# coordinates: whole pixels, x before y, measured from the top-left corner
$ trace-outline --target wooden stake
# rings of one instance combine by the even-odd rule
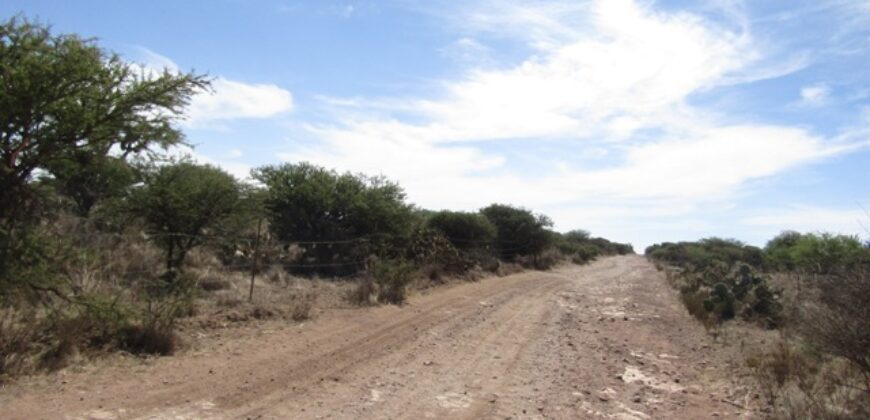
[[[258,221],[257,232],[255,240],[254,248],[253,253],[253,262],[251,271],[251,275],[249,295],[249,302],[252,302],[254,289],[255,279],[256,273],[258,266],[258,254],[260,241],[262,222],[262,217]]]

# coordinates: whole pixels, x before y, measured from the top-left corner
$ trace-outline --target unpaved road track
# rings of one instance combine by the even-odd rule
[[[642,256],[611,257],[583,267],[571,266],[544,273],[530,272],[455,286],[415,297],[403,308],[387,307],[329,312],[313,322],[272,328],[207,349],[155,360],[136,366],[109,366],[96,372],[67,374],[53,385],[14,387],[0,392],[0,417],[20,419],[47,418],[145,418],[149,419],[430,418],[547,418],[570,419],[597,418],[643,419],[750,418],[758,414],[744,408],[748,401],[731,385],[722,349],[709,345],[710,337],[684,311],[662,277]]]

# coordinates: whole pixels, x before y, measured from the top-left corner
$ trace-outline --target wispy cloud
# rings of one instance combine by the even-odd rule
[[[290,111],[294,108],[293,96],[289,91],[273,84],[253,84],[229,79],[222,77],[217,77],[212,80],[211,90],[202,92],[193,97],[187,111],[185,125],[191,128],[204,128],[209,123],[241,119],[255,119],[270,118]],[[146,72],[157,72],[165,70],[176,72],[180,71],[179,66],[169,58],[143,47],[138,47],[138,60]]]
[[[808,66],[806,55],[790,55],[779,65],[754,40],[739,7],[726,10],[734,24],[722,25],[695,14],[652,10],[652,5],[628,0],[476,3],[452,19],[478,33],[494,32],[526,42],[533,54],[516,66],[498,69],[473,66],[460,79],[443,81],[439,98],[376,98],[330,99],[342,112],[357,109],[331,124],[309,127],[309,133],[316,141],[280,154],[286,160],[307,160],[342,169],[385,174],[403,183],[413,201],[423,206],[473,209],[494,201],[515,203],[550,212],[564,229],[581,214],[613,214],[613,207],[638,215],[653,209],[683,209],[685,219],[700,205],[728,201],[750,181],[853,150],[856,142],[820,137],[802,128],[757,122],[742,122],[687,103],[690,96],[725,86],[784,76]],[[514,167],[504,148],[487,146],[504,141],[521,142],[530,146],[543,141],[556,141],[558,152],[538,157],[553,164],[531,168]],[[573,153],[579,157],[589,148],[608,161],[593,170],[564,157]],[[804,100],[822,102],[828,91],[821,84],[804,92]],[[463,41],[470,50],[483,47],[476,41]]]
[[[841,234],[854,234],[861,231],[865,236],[870,236],[870,231],[865,231],[870,225],[870,215],[857,202],[850,208],[835,208],[800,205],[791,205],[776,209],[762,209],[756,215],[742,219],[740,223],[752,227],[765,229],[771,234],[786,230],[795,230],[803,232],[815,232],[823,230]]]
[[[718,130],[725,134],[736,132],[746,137],[731,142],[732,146],[749,148],[753,152],[770,145],[804,151],[808,134],[766,126],[734,128],[719,124],[703,110],[687,106],[684,100],[692,94],[708,89],[754,62],[756,55],[746,34],[729,32],[692,15],[657,13],[631,1],[604,1],[580,6],[549,4],[539,10],[529,6],[518,6],[488,19],[487,24],[496,19],[530,25],[529,42],[539,43],[549,39],[546,52],[531,57],[516,67],[504,70],[470,70],[462,80],[444,82],[444,99],[405,99],[401,113],[413,109],[422,123],[409,123],[390,118],[345,121],[340,125],[316,129],[315,134],[325,142],[322,149],[297,153],[296,157],[332,161],[343,166],[376,166],[389,173],[398,172],[383,156],[395,156],[376,149],[402,143],[408,149],[424,152],[417,157],[403,153],[404,159],[425,160],[437,149],[445,156],[461,156],[457,172],[464,174],[493,168],[499,159],[482,159],[483,165],[464,162],[472,153],[467,149],[438,146],[452,141],[464,143],[519,138],[566,138],[572,141],[608,139],[612,141],[630,140],[637,131],[655,129],[663,134],[655,139],[662,158],[686,159],[686,150],[701,151]],[[559,24],[556,11],[586,11],[592,30],[575,31]],[[626,162],[631,168],[639,165],[631,151]],[[366,99],[356,98],[355,105],[366,106]],[[354,148],[364,143],[370,154]],[[816,138],[812,144],[821,151],[823,146]],[[755,174],[749,171],[745,176],[736,175],[737,181]],[[727,144],[731,141],[722,137],[718,143]],[[375,107],[385,103],[376,99]]]
[[[830,89],[826,84],[820,83],[807,86],[800,89],[800,99],[799,106],[814,107],[821,106],[827,103],[830,95]]]

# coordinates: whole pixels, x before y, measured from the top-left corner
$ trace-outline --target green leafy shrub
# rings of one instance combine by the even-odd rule
[[[441,211],[430,216],[426,222],[426,226],[440,232],[458,249],[464,251],[478,249],[489,249],[496,237],[496,228],[491,221],[481,214],[476,213]]]
[[[533,256],[541,253],[552,244],[552,236],[546,228],[552,226],[552,221],[544,215],[535,215],[528,210],[500,204],[493,204],[480,211],[496,228],[495,250],[499,257],[509,261],[515,260],[518,256],[525,255]]]
[[[190,250],[207,242],[209,234],[219,236],[224,222],[238,212],[241,206],[239,185],[233,177],[221,169],[211,166],[182,162],[177,164],[159,166],[146,173],[144,185],[132,191],[128,199],[128,208],[131,213],[141,217],[145,223],[147,232],[152,238],[165,252],[165,264],[168,282],[172,282],[182,268],[186,257]]]
[[[269,220],[269,227],[279,241],[298,243],[303,250],[302,261],[294,267],[294,271],[335,275],[349,275],[358,272],[369,255],[381,255],[396,253],[392,246],[397,237],[407,236],[412,226],[413,214],[409,205],[404,202],[405,194],[399,186],[383,178],[347,173],[342,174],[306,163],[261,167],[254,171],[253,177],[266,186],[264,204]]]
[[[646,249],[645,254],[654,261],[680,267],[703,271],[716,265],[725,265],[730,267],[742,262],[748,264],[757,269],[763,266],[763,253],[759,248],[745,245],[737,240],[716,238],[708,238],[695,242],[663,243],[650,246]]]
[[[812,273],[823,274],[829,274],[835,271],[864,264],[870,261],[870,254],[857,237],[827,234],[800,234],[796,232],[785,232],[768,242],[765,248],[765,259],[769,269],[785,271],[792,270],[801,270]]]
[[[377,260],[371,264],[370,270],[370,274],[377,288],[377,298],[378,302],[399,305],[403,304],[406,299],[406,287],[411,282],[414,269],[412,264],[403,260]]]
[[[553,242],[556,248],[564,255],[568,257],[576,264],[585,264],[599,256],[616,255],[624,255],[633,253],[633,247],[629,244],[625,244],[612,242],[604,238],[596,237],[592,238],[587,231],[581,230],[573,230],[562,234],[554,233],[553,238]]]

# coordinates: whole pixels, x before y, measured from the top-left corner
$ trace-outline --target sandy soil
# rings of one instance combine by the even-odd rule
[[[305,324],[265,323],[216,337],[205,337],[195,349],[173,357],[112,363],[78,372],[63,372],[0,390],[0,417],[18,419],[101,419],[134,418],[148,419],[427,418],[597,418],[640,419],[755,418],[761,415],[752,409],[752,392],[736,384],[734,356],[721,346],[712,344],[710,336],[685,312],[659,272],[641,256],[611,257],[583,267],[567,266],[548,272],[528,272],[440,289],[426,295],[414,296],[406,306],[330,311]]]

